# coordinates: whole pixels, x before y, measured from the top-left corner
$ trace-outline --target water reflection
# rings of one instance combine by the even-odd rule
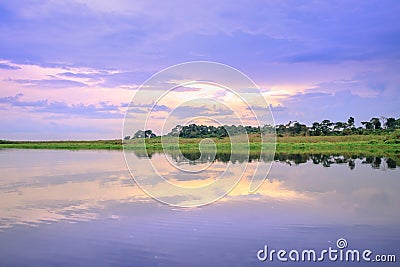
[[[276,154],[274,159],[281,162],[285,162],[289,164],[299,164],[306,163],[311,160],[315,164],[319,164],[325,167],[329,167],[334,164],[346,164],[351,170],[355,169],[356,165],[356,160],[360,160],[362,164],[369,164],[372,168],[385,170],[386,169],[396,169],[400,164],[395,163],[397,162],[391,158],[376,156],[350,155],[336,155],[314,154]]]
[[[120,152],[97,151],[74,151],[38,150],[0,150],[0,167],[3,171],[0,181],[0,228],[8,228],[14,225],[27,225],[34,226],[40,224],[61,221],[76,222],[96,219],[100,210],[104,209],[104,202],[111,201],[127,202],[133,201],[137,198],[148,198],[139,188],[131,186],[133,183],[127,172],[123,163],[123,157]]]
[[[346,164],[352,171],[356,166],[356,160],[361,160],[360,164],[368,164],[374,169],[380,169],[384,170],[389,169],[396,169],[396,167],[400,166],[400,160],[397,160],[390,157],[380,156],[368,156],[357,154],[344,155],[338,154],[334,155],[330,154],[311,154],[307,153],[299,154],[275,153],[274,158],[275,161],[286,163],[290,165],[298,165],[311,161],[315,164],[319,164],[325,167],[329,167],[335,164]],[[229,162],[236,163],[240,163],[257,161],[266,162],[270,161],[272,155],[265,153],[266,154],[255,153],[245,154],[217,153],[213,158],[213,154],[201,153],[199,151],[187,152],[182,151],[183,158],[180,154],[171,152],[169,154],[174,161],[178,163],[197,164],[203,164],[212,161],[227,163]],[[147,153],[140,151],[134,151],[138,158],[151,158],[155,155],[159,155],[159,152],[151,151]]]
[[[161,264],[168,266],[251,266],[256,263],[254,252],[266,243],[282,248],[320,246],[324,248],[339,237],[346,237],[353,246],[360,246],[382,252],[391,252],[400,245],[399,180],[400,169],[395,167],[388,158],[376,157],[322,155],[277,155],[269,176],[256,193],[249,195],[250,174],[260,161],[253,158],[239,184],[225,197],[212,205],[191,209],[178,209],[163,205],[148,197],[133,182],[125,165],[122,151],[0,150],[0,166],[3,171],[0,180],[0,257],[4,265],[22,266],[27,264],[41,266],[50,265],[99,266],[107,262],[111,265],[122,265],[155,266]],[[134,160],[140,167],[143,160],[150,160],[159,165],[165,175],[174,171],[160,154],[154,153],[150,159],[135,156]],[[183,175],[175,182],[190,185],[198,185],[212,181],[215,177],[204,177],[199,175]],[[225,156],[219,156],[213,163],[217,169],[227,164]],[[175,159],[187,165],[194,164],[201,158]],[[165,197],[185,199],[165,189]],[[236,165],[242,164],[238,155],[234,160]],[[143,168],[143,175],[148,175],[147,170]],[[304,245],[305,239],[311,242]]]
[[[32,225],[64,220],[73,222],[95,219],[107,209],[107,203],[114,202],[122,203],[145,202],[153,201],[134,184],[125,166],[122,153],[118,151],[62,151],[40,150],[0,150],[1,167],[4,171],[0,181],[0,228],[7,228],[17,224],[25,224]],[[314,208],[326,197],[339,204],[344,199],[353,206],[357,201],[358,209],[370,209],[372,205],[381,212],[391,205],[400,203],[397,191],[399,184],[398,176],[399,170],[390,158],[373,157],[322,155],[299,155],[277,154],[272,170],[267,180],[255,194],[249,194],[249,185],[258,160],[253,156],[240,182],[221,202],[239,199],[275,199],[284,200],[286,204],[299,200],[308,201]],[[138,167],[142,167],[141,160],[150,160],[159,167],[161,174],[167,177],[175,174],[176,180],[170,181],[183,186],[201,186],[215,181],[219,172],[224,170],[228,159],[238,165],[243,164],[240,155],[219,154],[213,164],[215,176],[202,173],[182,174],[172,167],[162,155],[154,153],[150,159],[136,158]],[[180,196],[158,184],[153,183],[151,171],[143,168],[141,174],[152,187],[158,188],[165,198],[176,198],[185,203],[185,196]],[[198,164],[189,157],[182,159],[169,155],[174,160],[189,164]],[[391,171],[370,172],[366,166],[371,166],[375,169]],[[210,161],[206,154],[196,160]],[[325,168],[333,165],[344,166],[339,168]],[[211,191],[204,193],[212,195],[218,193]],[[231,176],[239,175],[232,169]],[[376,200],[367,205],[371,198]],[[345,172],[346,168],[353,171]],[[112,212],[106,216],[113,216]],[[322,170],[317,166],[323,166]]]

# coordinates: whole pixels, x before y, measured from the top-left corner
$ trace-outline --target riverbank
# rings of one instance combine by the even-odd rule
[[[349,136],[297,136],[277,137],[276,148],[276,153],[291,153],[295,154],[302,153],[355,153],[380,154],[383,156],[400,154],[400,143],[398,137],[391,135],[351,135]],[[122,149],[122,140],[98,140],[96,141],[1,141],[0,148],[49,149],[62,149],[77,150],[81,149],[116,150]],[[186,139],[180,138],[180,148],[185,151],[196,150],[201,139]],[[147,147],[149,151],[162,151],[161,138],[155,138],[153,139],[146,139]],[[226,151],[230,149],[230,145],[229,138],[213,139],[217,147],[218,151]],[[259,151],[261,147],[257,137],[250,137],[250,149],[255,152]],[[141,139],[129,141],[132,148],[141,147]]]

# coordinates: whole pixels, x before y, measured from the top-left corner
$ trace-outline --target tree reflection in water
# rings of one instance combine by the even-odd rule
[[[315,164],[319,164],[325,167],[329,167],[334,164],[347,164],[352,171],[356,166],[356,160],[360,160],[362,164],[369,164],[372,168],[385,170],[386,169],[394,169],[398,166],[400,166],[400,162],[389,157],[379,156],[352,155],[314,154],[297,154],[275,153],[274,157],[274,161],[286,163],[290,165],[297,165],[311,162]],[[212,154],[204,153],[197,151],[190,152],[175,153],[171,152],[167,154],[177,163],[200,164],[214,161],[226,163],[230,162],[233,163],[242,163],[247,161],[251,162],[256,161],[267,162],[272,156],[267,154],[254,153],[246,154],[217,153],[214,159]],[[152,151],[147,153],[143,152],[135,151],[136,156],[143,159],[143,157],[150,158],[155,154],[161,152]]]

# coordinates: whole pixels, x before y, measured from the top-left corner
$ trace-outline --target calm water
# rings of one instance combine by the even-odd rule
[[[216,203],[199,208],[181,209],[161,204],[146,196],[131,179],[121,151],[64,151],[42,150],[0,150],[0,266],[288,266],[345,266],[349,265],[364,266],[365,263],[324,262],[320,263],[300,263],[260,262],[257,258],[257,251],[267,245],[272,249],[299,250],[336,248],[336,240],[343,237],[348,241],[348,248],[361,250],[370,249],[376,254],[396,254],[397,263],[368,263],[367,266],[399,266],[400,256],[400,170],[392,160],[372,157],[366,158],[315,155],[311,156],[277,156],[267,180],[255,194],[248,194],[249,182],[245,177],[229,195]],[[213,163],[217,168],[231,163],[223,157]],[[154,154],[150,159],[157,164],[163,165],[161,155]],[[139,167],[143,159],[133,156]],[[249,171],[258,161],[252,160],[249,164]],[[246,164],[239,159],[235,159],[235,165]]]

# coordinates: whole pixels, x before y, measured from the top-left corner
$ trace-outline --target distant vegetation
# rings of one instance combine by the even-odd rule
[[[321,122],[314,122],[311,126],[307,126],[296,121],[287,123],[286,125],[277,125],[276,130],[277,134],[282,136],[285,135],[322,136],[350,135],[377,134],[391,132],[397,129],[400,129],[400,119],[382,117],[380,118],[373,117],[368,121],[361,121],[362,127],[355,127],[355,120],[352,116],[345,122],[332,122],[326,119]]]
[[[382,117],[378,118],[374,117],[367,121],[361,121],[362,127],[355,127],[355,119],[351,117],[345,122],[332,122],[326,119],[320,122],[315,122],[310,126],[295,121],[291,121],[287,124],[282,124],[274,126],[266,125],[262,127],[227,125],[217,127],[213,126],[200,125],[192,124],[185,126],[178,125],[172,129],[168,136],[172,136],[184,138],[222,138],[230,136],[245,134],[256,134],[276,132],[279,137],[290,136],[338,136],[355,135],[384,134],[392,132],[400,128],[400,119]],[[132,136],[126,136],[124,140],[140,138],[153,138],[158,137],[150,130],[143,131],[139,130]]]
[[[217,127],[192,124],[185,126],[176,126],[162,139],[158,137],[150,130],[136,132],[132,137],[128,136],[124,138],[128,149],[132,149],[137,153],[150,154],[163,152],[164,148],[169,153],[173,153],[176,148],[176,141],[174,137],[184,137],[179,140],[179,149],[183,152],[190,154],[199,154],[199,143],[205,138],[212,138],[216,145],[218,155],[225,157],[231,153],[231,139],[227,134],[239,135],[235,142],[246,143],[247,138],[242,138],[240,134],[249,133],[248,137],[250,152],[255,157],[260,157],[260,150],[269,151],[273,142],[261,143],[261,133],[276,132],[276,152],[290,154],[318,154],[363,155],[363,157],[379,157],[391,158],[400,166],[400,119],[388,118],[373,118],[367,122],[361,122],[362,127],[354,127],[354,118],[350,118],[345,122],[331,122],[325,119],[321,123],[316,122],[311,126],[307,126],[298,122],[291,122],[285,125],[278,125],[274,128],[267,125],[263,127],[223,126]],[[123,149],[123,140],[72,141],[14,141],[0,140],[0,149],[9,148],[52,149],[68,149],[72,150],[83,149]],[[147,148],[143,151],[143,139]],[[243,153],[247,153],[247,149],[243,149]]]
[[[276,153],[289,155],[294,154],[308,154],[343,155],[349,157],[356,155],[363,157],[380,157],[389,158],[395,161],[398,167],[400,164],[400,129],[390,132],[385,129],[376,134],[354,135],[310,136],[293,136],[287,135],[276,138]],[[96,149],[119,150],[123,148],[122,140],[72,141],[8,141],[4,140],[0,142],[0,149],[14,148],[37,149],[66,149],[70,150],[89,149]],[[154,137],[156,138],[137,139],[133,139],[127,144],[128,148],[141,155],[146,156],[156,153],[163,153],[165,147],[167,153],[175,153],[176,146],[168,144],[175,138],[168,138]],[[199,153],[199,144],[203,138],[181,138],[179,141],[179,148],[182,153],[191,154],[196,159]],[[221,158],[225,157],[238,157],[239,160],[241,155],[231,155],[230,137],[224,138],[212,138],[215,142],[217,150],[217,157]],[[268,153],[269,144],[262,145],[260,142],[259,134],[249,134],[250,150],[250,158],[262,158],[260,151],[261,145]],[[143,150],[143,139],[146,143],[146,149]],[[245,149],[242,154],[246,154],[249,152]]]

